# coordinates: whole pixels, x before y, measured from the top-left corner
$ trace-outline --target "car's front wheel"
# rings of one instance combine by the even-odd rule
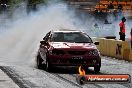
[[[82,67],[85,71],[87,74],[88,70],[88,66],[82,66]]]
[[[95,66],[94,68],[94,72],[97,73],[99,73],[100,69],[100,66]]]
[[[37,56],[37,68],[39,69],[43,69],[43,63],[42,65],[43,60],[40,55],[39,53]]]
[[[46,66],[45,70],[49,72],[50,70],[51,72],[51,66],[50,62],[46,57]]]

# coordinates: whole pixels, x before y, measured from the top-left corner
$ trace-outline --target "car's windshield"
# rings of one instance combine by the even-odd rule
[[[54,42],[66,42],[79,43],[92,43],[92,41],[90,37],[85,34],[81,32],[57,32],[53,33],[53,34],[51,38],[51,41]]]

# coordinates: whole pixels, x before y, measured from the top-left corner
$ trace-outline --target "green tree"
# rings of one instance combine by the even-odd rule
[[[28,0],[27,5],[27,13],[31,12],[32,11],[36,11],[37,9],[37,5],[38,7],[41,3],[41,6],[43,4],[47,4],[48,0]]]
[[[45,4],[49,1],[47,0],[28,0],[28,3],[32,5],[33,4],[43,4],[44,3]]]

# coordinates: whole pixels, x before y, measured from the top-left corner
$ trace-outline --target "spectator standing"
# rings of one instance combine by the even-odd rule
[[[119,36],[120,34],[120,40],[125,41],[125,30],[126,32],[125,25],[126,19],[127,18],[123,17],[121,22],[119,23],[120,29]]]

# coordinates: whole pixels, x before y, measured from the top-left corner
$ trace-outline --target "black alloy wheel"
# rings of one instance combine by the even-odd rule
[[[43,64],[42,63],[43,61],[39,53],[37,56],[37,68],[39,69],[43,69]]]

